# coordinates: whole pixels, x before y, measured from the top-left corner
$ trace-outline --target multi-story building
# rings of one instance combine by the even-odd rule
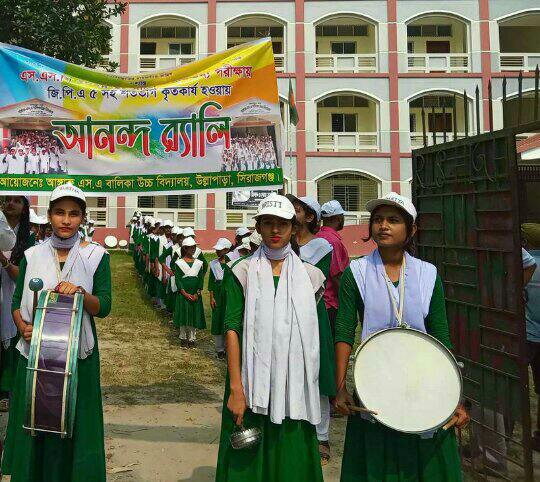
[[[119,63],[119,72],[130,74],[181,65],[225,48],[256,38],[270,36],[273,42],[284,125],[287,132],[288,150],[283,168],[288,192],[317,197],[321,203],[333,198],[338,199],[347,211],[347,224],[360,225],[366,222],[365,202],[392,189],[408,195],[411,190],[411,150],[423,143],[421,112],[425,106],[427,132],[435,131],[438,142],[456,126],[459,137],[466,130],[463,104],[468,103],[468,131],[489,130],[488,83],[492,83],[494,129],[502,126],[502,77],[507,76],[507,97],[511,99],[517,95],[519,70],[523,71],[525,102],[529,102],[526,92],[534,87],[534,69],[540,61],[540,3],[536,0],[460,0],[446,1],[406,0],[123,0],[128,3],[124,14],[112,21],[112,50],[108,58]],[[204,237],[215,239],[219,231],[251,224],[252,211],[235,209],[226,193],[147,197],[137,196],[91,199],[90,215],[110,231],[122,228],[135,209],[199,229]],[[300,122],[296,127],[289,124],[287,102],[289,79],[293,82]],[[482,101],[479,112],[473,107],[476,88]],[[510,102],[506,115],[511,118],[517,111]],[[521,116],[533,111],[522,106]],[[454,101],[457,115],[453,120]]]

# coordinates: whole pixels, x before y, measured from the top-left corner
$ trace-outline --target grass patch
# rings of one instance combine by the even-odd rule
[[[198,332],[198,347],[190,350],[180,347],[178,332],[170,323],[172,316],[155,309],[147,297],[137,273],[134,268],[131,256],[123,252],[111,252],[113,302],[111,314],[106,319],[96,319],[101,359],[101,379],[105,403],[146,404],[150,403],[189,402],[196,403],[218,398],[219,386],[224,382],[225,364],[215,358],[213,337],[208,330]],[[209,329],[211,321],[208,294],[205,290],[203,299]]]

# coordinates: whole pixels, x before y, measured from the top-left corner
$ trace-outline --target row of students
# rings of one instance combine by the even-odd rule
[[[3,254],[0,258],[3,282],[5,275],[16,282],[10,301],[6,296],[2,297],[2,310],[7,304],[15,331],[8,349],[16,348],[9,389],[12,393],[9,411],[9,418],[2,461],[2,474],[11,476],[12,482],[106,482],[106,471],[98,341],[93,317],[106,317],[111,310],[111,279],[109,257],[101,246],[81,239],[79,231],[86,214],[86,201],[84,193],[78,188],[68,183],[58,187],[52,192],[49,203],[48,217],[52,232],[50,238],[41,243],[34,243],[29,233],[28,201],[19,197],[7,197],[4,209],[8,221],[17,233],[17,241],[10,255]],[[28,396],[26,380],[29,348],[33,330],[33,293],[29,288],[29,280],[37,277],[43,280],[44,288],[71,295],[77,292],[82,293],[84,311],[77,364],[78,377],[74,432],[71,438],[61,438],[57,434],[43,433],[33,437],[24,427]],[[3,376],[7,369],[2,352]],[[2,282],[3,295],[7,292]]]
[[[378,245],[371,255],[354,261],[344,272],[339,291],[339,308],[336,319],[334,348],[325,353],[330,328],[322,297],[328,264],[328,246],[315,238],[309,227],[317,214],[310,201],[271,195],[261,203],[256,216],[256,227],[262,238],[262,245],[253,255],[234,261],[224,278],[222,290],[226,293],[224,322],[228,369],[223,407],[216,482],[280,482],[290,480],[293,473],[295,482],[315,482],[323,480],[317,434],[325,410],[322,396],[334,397],[334,406],[340,413],[349,416],[340,482],[425,480],[434,481],[460,481],[462,476],[454,430],[440,429],[429,438],[393,431],[365,415],[356,415],[352,407],[358,403],[350,396],[346,384],[347,368],[358,322],[362,321],[362,339],[380,330],[396,326],[398,316],[395,305],[404,309],[405,321],[415,328],[430,334],[451,349],[441,281],[435,267],[409,255],[416,228],[416,211],[410,200],[393,193],[366,206],[370,214],[370,238]],[[260,428],[262,440],[256,446],[240,451],[233,450],[229,439],[237,426]],[[469,420],[466,412],[461,405],[456,412],[456,426],[461,427]],[[388,279],[395,289],[402,279],[404,298],[399,300],[399,290],[389,288]],[[322,381],[333,373],[335,377],[328,390]]]

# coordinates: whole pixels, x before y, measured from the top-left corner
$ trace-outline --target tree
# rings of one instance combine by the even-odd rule
[[[93,68],[101,62],[102,56],[110,53],[111,32],[106,20],[122,13],[126,5],[117,0],[0,0],[0,42],[20,46],[69,62]],[[118,66],[111,63],[109,67],[113,70]]]

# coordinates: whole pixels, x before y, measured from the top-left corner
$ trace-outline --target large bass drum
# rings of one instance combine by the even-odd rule
[[[459,365],[450,351],[441,343],[433,337],[417,330],[406,328],[392,328],[380,331],[367,338],[356,351],[354,359],[354,379],[357,396],[364,407],[375,412],[372,416],[380,423],[388,427],[401,432],[418,434],[433,431],[444,425],[453,415],[460,401],[462,392],[462,379]]]
[[[63,438],[71,437],[74,423],[77,388],[77,364],[80,332],[83,313],[83,294],[65,295],[48,290],[41,291],[36,311],[27,367],[26,388],[26,419],[24,428],[30,431],[32,435],[42,432],[58,434]]]

